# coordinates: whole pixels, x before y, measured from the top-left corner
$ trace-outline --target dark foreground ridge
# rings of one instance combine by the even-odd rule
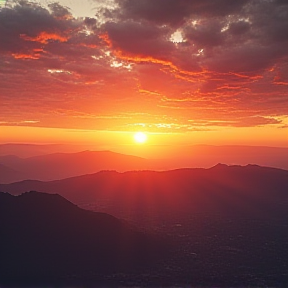
[[[27,181],[6,185],[0,185],[0,190],[15,194],[31,190],[60,194],[74,203],[95,211],[101,211],[132,222],[140,229],[153,229],[154,235],[161,235],[161,248],[170,247],[164,259],[158,246],[145,234],[134,231],[118,220],[108,215],[84,211],[59,196],[33,193],[29,193],[16,197],[6,194],[1,194],[0,204],[1,234],[1,252],[5,257],[0,257],[1,270],[6,279],[15,279],[14,275],[20,275],[22,279],[36,271],[40,276],[56,275],[55,284],[64,279],[70,284],[83,285],[87,283],[94,287],[99,284],[122,286],[149,286],[244,287],[288,287],[288,171],[252,165],[242,166],[230,166],[219,164],[209,169],[182,169],[162,172],[148,171],[138,171],[121,173],[105,171],[99,173],[50,182]],[[37,267],[33,271],[24,267]],[[97,218],[97,225],[91,219]]]
[[[138,231],[127,224],[107,214],[88,211],[81,209],[57,194],[52,195],[35,192],[29,192],[16,197],[6,193],[0,193],[0,229],[1,233],[0,242],[0,285],[30,285],[61,284],[78,284],[79,280],[89,283],[89,279],[93,279],[93,283],[113,283],[113,276],[120,273],[131,274],[143,272],[152,263],[157,263],[163,251],[163,243],[159,244],[158,239]]]

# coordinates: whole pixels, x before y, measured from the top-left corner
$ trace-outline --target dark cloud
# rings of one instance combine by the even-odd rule
[[[214,51],[214,55],[210,58],[205,60],[205,65],[213,71],[224,72],[234,72],[247,74],[252,73],[258,73],[263,70],[270,68],[278,62],[286,51],[285,52],[284,47],[280,47],[274,44],[269,46],[262,46],[256,45],[252,43],[246,43],[241,46],[225,47],[221,47]]]
[[[184,30],[186,38],[194,45],[198,45],[197,46],[202,48],[207,47],[212,47],[222,45],[225,39],[225,33],[222,33],[221,30],[223,27],[223,23],[214,19],[211,20],[207,20],[203,21],[202,20],[200,24],[188,27]]]
[[[48,6],[52,12],[52,15],[57,18],[60,19],[69,19],[73,18],[72,15],[68,9],[62,6],[58,3],[52,3],[48,5]]]
[[[165,28],[160,28],[150,25],[139,23],[132,21],[128,21],[119,23],[111,22],[106,23],[104,27],[105,31],[107,32],[113,48],[126,54],[136,56],[153,57],[165,59],[169,58],[169,56],[174,48],[174,44],[169,41],[170,31]]]
[[[208,0],[195,0],[191,1],[183,0],[144,0],[140,1],[128,0],[116,0],[120,7],[119,12],[122,18],[137,20],[141,19],[153,22],[161,25],[166,24],[174,26],[178,26],[184,23],[190,16],[195,15],[198,17],[203,16],[223,16],[228,15],[231,13],[238,12],[247,1],[245,0],[236,0],[232,1],[228,0],[218,0],[214,1]]]
[[[79,29],[79,23],[73,20],[58,18],[59,15],[66,15],[67,10],[60,6],[55,4],[51,7],[53,7],[52,13],[38,5],[22,1],[18,3],[13,9],[1,9],[0,14],[0,39],[4,39],[6,40],[1,42],[0,51],[8,53],[32,53],[33,49],[38,49],[42,47],[39,43],[44,43],[50,40],[55,41],[66,41],[72,31]]]
[[[236,36],[238,37],[248,32],[250,28],[251,24],[249,22],[241,20],[240,20],[236,22],[233,22],[229,24],[228,33],[231,33],[232,36]]]

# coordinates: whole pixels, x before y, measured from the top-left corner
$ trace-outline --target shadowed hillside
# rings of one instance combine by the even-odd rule
[[[29,192],[17,197],[4,193],[0,193],[0,228],[1,232],[0,245],[0,284],[7,284],[22,285],[26,283],[34,284],[57,283],[68,283],[73,280],[92,277],[101,282],[107,276],[116,273],[134,273],[142,271],[160,258],[162,243],[161,248],[156,239],[137,231],[126,223],[119,220],[107,214],[99,213],[83,210],[56,194],[52,195],[34,192]]]

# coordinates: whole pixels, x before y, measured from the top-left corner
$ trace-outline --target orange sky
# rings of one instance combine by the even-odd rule
[[[286,36],[288,5],[282,1],[271,0],[261,4],[251,0],[239,1],[224,0],[215,7],[215,1],[185,1],[171,0],[167,6],[164,0],[119,0],[83,1],[61,1],[57,4],[42,0],[33,3],[10,1],[0,7],[0,38],[5,39],[0,48],[0,142],[49,143],[77,143],[93,145],[97,148],[126,152],[133,148],[141,154],[154,150],[150,147],[167,145],[171,147],[198,144],[223,145],[227,144],[275,146],[288,147],[288,40]],[[131,135],[136,131],[148,132],[149,138],[145,148],[136,146]]]
[[[179,151],[184,155],[191,145],[196,145],[205,143],[208,145],[246,145],[259,146],[282,147],[288,147],[286,134],[282,133],[281,129],[275,129],[267,127],[259,128],[225,128],[214,130],[201,132],[173,133],[147,133],[148,139],[144,144],[136,144],[134,138],[134,132],[97,131],[89,130],[65,129],[55,128],[29,127],[1,126],[0,143],[23,143],[46,144],[57,143],[77,145],[79,148],[75,150],[109,150],[121,153],[141,156],[151,158],[158,158],[170,156]]]

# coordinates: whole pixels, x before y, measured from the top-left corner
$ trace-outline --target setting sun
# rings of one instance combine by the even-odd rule
[[[145,143],[147,140],[147,135],[145,133],[141,132],[138,132],[134,134],[134,138],[135,142],[139,143],[140,144]]]

